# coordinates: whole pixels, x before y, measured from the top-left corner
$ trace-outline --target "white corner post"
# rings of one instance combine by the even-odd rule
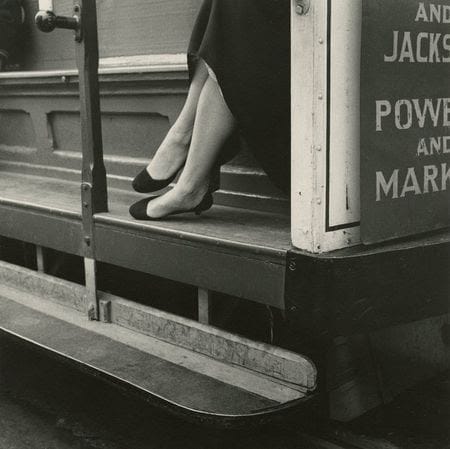
[[[312,0],[307,11],[296,7],[299,0],[292,0],[291,27],[292,75],[291,97],[292,101],[292,148],[291,225],[293,245],[299,249],[313,253],[321,253],[343,248],[360,243],[359,228],[360,211],[359,196],[360,109],[359,104],[361,24],[361,0]]]

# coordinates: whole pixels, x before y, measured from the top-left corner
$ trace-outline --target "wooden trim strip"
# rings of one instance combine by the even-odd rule
[[[113,74],[142,73],[169,72],[185,72],[188,70],[186,56],[185,54],[163,54],[161,55],[146,55],[130,56],[107,58],[100,58],[99,63],[99,75]],[[49,78],[66,76],[78,76],[78,70],[72,69],[66,69],[64,70],[32,71],[24,71],[4,72],[0,73],[0,80],[5,79],[40,78]]]
[[[111,301],[111,322],[116,325],[208,357],[225,364],[248,370],[278,382],[289,388],[304,392],[315,388],[317,373],[314,364],[302,355],[266,344],[258,342],[203,324],[108,294],[100,293],[100,301]],[[0,284],[43,297],[51,301],[80,311],[84,309],[83,298],[85,290],[82,286],[0,261]]]
[[[185,348],[195,352],[200,353],[232,365],[239,366],[258,372],[266,376],[305,388],[307,390],[313,390],[316,385],[316,369],[310,360],[298,354],[266,344],[257,342],[213,327],[119,298],[107,295],[111,302],[112,322],[119,325]]]
[[[274,402],[274,405],[298,400],[305,397],[304,393],[263,378],[249,371],[229,366],[206,357],[147,336],[141,335],[115,325],[86,320],[82,315],[60,305],[49,302],[30,293],[24,293],[17,289],[0,286],[0,302],[2,306],[12,302],[31,310],[39,312],[45,316],[53,318],[91,333],[93,342],[100,336],[105,337],[113,341],[187,369],[193,372],[232,386]],[[127,383],[141,388],[139,384],[132,380],[128,380],[125,373],[121,373],[121,379]],[[91,367],[96,368],[91,362],[74,359],[83,364],[88,363]],[[10,331],[0,324],[0,330]],[[114,370],[114,363],[108,370]],[[60,351],[60,355],[65,355],[65,351]],[[14,335],[21,337],[20,333]],[[46,348],[52,352],[51,347]]]

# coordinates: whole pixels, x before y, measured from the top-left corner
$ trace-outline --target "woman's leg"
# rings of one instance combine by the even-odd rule
[[[208,72],[205,63],[201,60],[199,60],[191,83],[186,101],[180,114],[147,167],[147,171],[153,179],[166,179],[173,175],[183,164],[186,159],[190,140],[191,140],[197,106],[201,92],[205,83],[208,78]]]
[[[218,84],[209,76],[205,83],[200,96],[195,117],[192,139],[185,167],[175,187],[164,195],[150,202],[147,207],[148,216],[154,218],[161,218],[175,211],[191,209],[199,204],[208,189],[210,173],[219,155],[223,145],[235,129],[236,124],[235,120],[223,98]]]

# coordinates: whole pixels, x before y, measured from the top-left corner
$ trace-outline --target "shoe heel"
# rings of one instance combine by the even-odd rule
[[[213,203],[213,196],[209,193],[206,194],[206,195],[198,206],[193,210],[195,214],[195,215],[200,216],[202,212],[209,210],[212,207]]]

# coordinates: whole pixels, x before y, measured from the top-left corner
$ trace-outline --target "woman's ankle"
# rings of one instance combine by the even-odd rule
[[[146,168],[149,175],[157,179],[162,179],[171,176],[179,170],[185,162],[189,148],[189,144],[191,137],[191,133],[187,132],[181,132],[176,129],[171,128],[163,142]]]
[[[206,182],[199,183],[187,182],[179,181],[174,188],[174,192],[180,199],[193,200],[201,199],[208,191],[208,183]]]

